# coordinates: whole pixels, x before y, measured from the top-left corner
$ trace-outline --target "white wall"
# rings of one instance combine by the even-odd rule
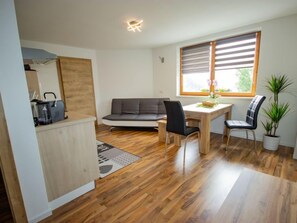
[[[100,100],[99,89],[98,87],[99,83],[97,65],[96,51],[94,50],[82,48],[68,46],[55,44],[46,43],[33,41],[23,40],[21,40],[21,45],[24,47],[43,49],[59,56],[82,58],[91,59],[92,63],[93,77],[95,96],[96,105],[97,117],[99,117],[99,113],[100,107],[99,108]],[[55,76],[57,75],[57,71],[55,66],[53,65],[46,65],[49,67],[43,68],[39,66],[39,69],[37,69],[41,74],[42,78],[43,78],[50,73],[51,73]],[[32,68],[36,68],[36,66],[31,66]],[[52,80],[50,81],[54,81],[56,80]]]
[[[111,102],[112,98],[122,98],[153,97],[153,74],[152,51],[149,49],[140,49],[138,50],[103,50],[97,51],[99,78],[100,81],[99,86],[101,101],[99,106],[100,108],[100,113],[99,118],[111,113]]]
[[[292,111],[287,117],[283,119],[277,131],[281,136],[281,144],[284,145],[294,147],[296,138],[297,128],[297,117],[296,113],[297,103],[296,97],[297,81],[297,65],[296,61],[297,43],[297,31],[296,27],[297,21],[297,15],[294,15],[244,27],[203,37],[158,48],[153,49],[154,88],[154,95],[168,97],[179,100],[185,105],[202,101],[204,97],[177,97],[177,81],[179,69],[178,65],[178,51],[181,46],[198,43],[258,30],[262,30],[259,68],[258,72],[257,93],[268,96],[263,106],[264,107],[268,104],[269,98],[269,93],[265,88],[265,81],[267,77],[272,74],[287,74],[290,79],[294,81],[294,85],[291,88],[291,93],[280,96],[281,100],[285,100],[290,102],[292,106]],[[234,103],[232,119],[244,119],[246,114],[246,109],[251,99],[243,98],[220,98],[221,103]],[[223,129],[223,119],[220,118],[212,122],[212,132],[222,133]],[[264,132],[260,120],[264,120],[263,114],[260,113],[256,135],[258,140],[262,140],[262,136]],[[165,63],[160,62],[159,56],[165,57]],[[243,133],[237,132],[233,135],[244,137]]]
[[[45,185],[35,130],[31,112],[27,87],[22,60],[14,6],[14,2],[10,0],[0,0],[0,28],[1,32],[0,51],[0,89],[3,101],[4,109],[6,118],[16,166],[21,189],[27,215],[28,219],[33,221],[46,216],[51,213],[49,208]]]
[[[57,99],[61,99],[61,95],[60,91],[58,75],[57,70],[57,66],[55,61],[53,61],[48,64],[36,64],[30,65],[31,69],[35,69],[37,72],[39,84],[40,92],[40,99],[44,100],[43,96],[44,92],[53,92],[57,95]],[[51,96],[49,96],[48,100],[52,100],[55,99]]]

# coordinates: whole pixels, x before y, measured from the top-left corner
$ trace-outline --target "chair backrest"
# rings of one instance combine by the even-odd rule
[[[167,118],[166,130],[169,132],[177,133],[178,134],[185,135],[186,131],[186,125],[185,116],[181,103],[178,101],[164,101],[165,106],[166,110]]]
[[[257,123],[258,113],[262,104],[266,98],[265,96],[256,95],[252,100],[248,108],[246,118],[246,122],[251,125],[253,129],[256,129],[257,127]]]

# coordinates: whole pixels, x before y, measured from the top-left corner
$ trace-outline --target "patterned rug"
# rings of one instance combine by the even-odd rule
[[[102,178],[109,175],[122,168],[129,165],[134,162],[140,159],[141,158],[137,156],[114,147],[113,146],[100,141],[97,141],[97,149],[99,166],[100,176],[98,177]]]

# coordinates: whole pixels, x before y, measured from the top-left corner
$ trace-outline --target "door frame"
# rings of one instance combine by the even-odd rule
[[[8,130],[2,101],[1,92],[0,94],[0,136],[1,134],[0,141],[0,165],[3,179],[5,186],[5,188],[9,202],[10,207],[14,221],[15,222],[25,223],[28,222],[24,204],[23,200],[20,186],[17,172],[13,153]]]

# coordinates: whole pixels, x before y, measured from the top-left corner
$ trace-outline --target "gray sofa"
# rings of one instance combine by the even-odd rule
[[[108,125],[113,127],[117,126],[118,127],[157,127],[157,121],[162,119],[166,116],[166,112],[164,102],[166,100],[171,100],[168,98],[127,98],[123,99],[112,99],[111,114],[104,117],[102,119],[103,124]]]

